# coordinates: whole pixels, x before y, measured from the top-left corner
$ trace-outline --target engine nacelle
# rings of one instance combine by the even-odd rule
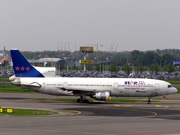
[[[109,92],[100,92],[96,93],[93,97],[97,100],[107,101],[111,99],[110,94]]]

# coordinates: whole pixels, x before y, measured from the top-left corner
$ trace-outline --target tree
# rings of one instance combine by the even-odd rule
[[[77,67],[75,63],[73,63],[72,69],[75,70],[77,70]]]
[[[160,59],[160,56],[156,53],[152,52],[148,52],[144,54],[144,57],[143,55],[141,59],[143,60],[141,60],[143,65],[146,66],[148,66],[155,63],[159,63]]]
[[[100,71],[101,69],[100,63],[96,65],[96,71]]]
[[[164,67],[165,64],[166,67],[167,63],[174,63],[172,62],[176,60],[174,56],[170,54],[166,54],[162,56],[161,61],[161,63]]]
[[[134,64],[136,66],[140,64],[140,56],[141,58],[144,54],[144,53],[137,50],[135,50],[131,52],[133,62],[133,66]]]
[[[141,65],[138,65],[136,69],[138,71],[142,73],[145,69],[145,67]]]
[[[166,70],[168,73],[174,72],[175,71],[174,67],[170,64],[168,64]]]
[[[93,65],[89,64],[87,64],[86,67],[88,71],[92,71],[93,69]]]
[[[116,71],[116,63],[112,63],[109,68],[109,71],[114,72]]]
[[[153,63],[150,67],[150,70],[155,72],[157,74],[158,71],[160,71],[159,65],[156,63],[154,65]]]
[[[129,64],[125,64],[122,68],[122,70],[126,72],[127,75],[131,74],[130,73],[131,70],[132,72],[132,67],[129,66]]]

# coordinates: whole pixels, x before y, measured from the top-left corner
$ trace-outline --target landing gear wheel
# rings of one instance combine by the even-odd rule
[[[79,97],[77,100],[78,103],[81,103],[82,101]]]
[[[148,97],[148,101],[147,104],[151,104],[151,97]]]
[[[89,103],[89,100],[85,99],[82,99],[78,98],[77,101],[79,103]]]
[[[77,101],[79,104],[81,99],[79,98],[78,98]]]
[[[85,99],[87,100],[83,100],[83,103],[89,103],[89,100]]]

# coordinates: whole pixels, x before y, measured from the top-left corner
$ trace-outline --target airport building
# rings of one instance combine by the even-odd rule
[[[28,60],[32,65],[39,66],[47,66],[49,63],[51,66],[55,66],[57,62],[61,61],[61,59],[57,58],[41,58],[37,60]]]

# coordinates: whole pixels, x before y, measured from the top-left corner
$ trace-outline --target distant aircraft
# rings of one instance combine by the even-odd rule
[[[157,96],[167,95],[172,94],[177,92],[177,89],[167,82],[159,80],[152,79],[132,78],[86,78],[64,77],[46,77],[29,63],[21,53],[17,50],[11,50],[12,61],[13,63],[13,67],[15,75],[14,77],[10,77],[10,81],[14,84],[20,86],[42,93],[53,95],[62,96],[66,95],[67,96],[81,96],[76,101],[81,103],[85,102],[86,103],[90,102],[85,97],[90,97],[96,99],[96,100],[107,101],[111,99],[111,97],[148,97],[148,104],[151,104],[151,98]]]

